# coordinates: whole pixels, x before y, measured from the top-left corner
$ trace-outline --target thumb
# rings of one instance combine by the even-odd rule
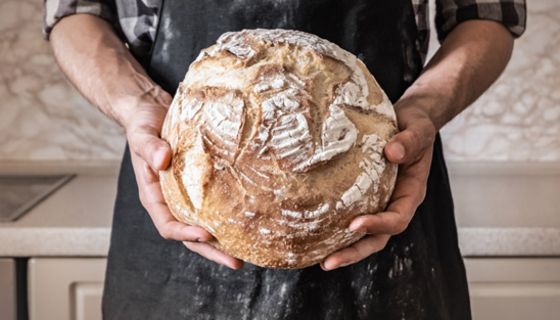
[[[154,172],[164,170],[169,166],[171,158],[171,149],[168,143],[158,137],[158,135],[145,129],[138,129],[131,132],[128,139],[131,150],[145,161]]]
[[[384,149],[385,154],[389,161],[398,164],[405,164],[414,162],[420,157],[425,150],[432,146],[435,138],[435,130],[430,125],[419,123],[411,124],[402,131],[393,136],[387,144]]]

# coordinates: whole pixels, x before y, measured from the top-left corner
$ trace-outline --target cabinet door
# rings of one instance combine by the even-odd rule
[[[0,259],[0,318],[8,320],[16,320],[16,265],[15,260],[11,259]]]
[[[58,258],[36,258],[30,259],[28,268],[29,282],[29,320],[46,320],[50,319],[69,320],[101,320],[101,300],[106,261],[105,259],[87,258],[74,259]]]
[[[465,260],[469,282],[473,319],[478,320],[492,320],[497,319],[520,320],[533,319],[537,320],[559,319],[560,311],[560,259],[548,258],[533,258],[529,259],[513,258],[470,258]]]

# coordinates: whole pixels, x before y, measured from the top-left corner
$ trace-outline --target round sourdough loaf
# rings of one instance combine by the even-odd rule
[[[178,220],[205,228],[216,238],[210,244],[233,256],[259,266],[277,268],[301,268],[320,262],[329,254],[353,243],[366,234],[347,230],[352,219],[358,215],[377,213],[385,208],[393,189],[398,168],[387,161],[383,154],[384,145],[397,130],[395,113],[392,105],[364,64],[353,55],[334,44],[311,34],[298,31],[256,29],[224,33],[214,45],[202,51],[191,65],[173,100],[163,126],[162,137],[171,145],[173,155],[171,168],[160,173],[162,190],[170,210]]]

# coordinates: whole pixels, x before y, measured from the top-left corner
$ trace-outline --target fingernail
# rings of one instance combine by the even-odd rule
[[[212,238],[204,235],[202,236],[197,237],[195,241],[198,242],[206,242],[210,240]]]
[[[349,230],[354,232],[358,232],[360,230],[361,226],[358,222],[352,222],[349,227]]]
[[[405,155],[405,151],[404,146],[400,143],[394,143],[393,149],[394,155],[397,160],[399,160],[403,159]]]
[[[331,263],[329,264],[325,262],[322,262],[321,264],[321,268],[325,271],[329,271],[337,267],[335,266],[337,265],[335,265]]]
[[[231,269],[236,270],[240,269],[240,265],[239,267],[236,263],[230,263],[232,264],[228,264],[228,267]]]
[[[166,165],[164,162],[167,155],[168,149],[164,147],[160,147],[155,153],[154,158],[154,166],[156,166],[158,170],[160,170],[165,169]]]

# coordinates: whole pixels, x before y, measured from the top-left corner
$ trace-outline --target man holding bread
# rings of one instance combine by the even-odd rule
[[[103,300],[103,315],[109,319],[471,319],[465,271],[458,247],[452,200],[438,130],[480,96],[505,68],[513,48],[513,42],[525,29],[525,4],[523,0],[437,0],[436,26],[442,46],[424,67],[429,31],[427,0],[234,0],[122,0],[106,1],[46,0],[45,28],[60,67],[81,93],[94,105],[125,128],[128,142],[121,168]],[[211,229],[178,222],[164,198],[159,173],[177,163],[169,140],[162,139],[162,127],[169,107],[181,81],[190,64],[212,54],[202,51],[227,32],[256,28],[298,30],[265,34],[283,35],[271,53],[287,43],[303,44],[283,53],[288,57],[307,51],[311,60],[298,65],[306,70],[332,65],[326,57],[340,58],[350,51],[370,71],[395,107],[399,131],[381,148],[385,161],[399,167],[394,190],[383,211],[359,215],[347,224],[350,233],[361,233],[361,239],[321,259],[320,263],[296,269],[263,268],[233,257],[218,249]],[[247,71],[250,59],[262,59],[264,54],[252,52],[254,43],[247,38],[233,39],[231,34],[219,39],[233,43],[221,64],[223,75],[236,68]],[[253,85],[252,93],[292,84],[294,96],[304,97],[306,85],[287,76],[260,87]],[[200,99],[218,94],[222,106],[234,107],[236,96],[209,89]],[[208,76],[207,81],[234,86],[245,79]],[[285,101],[282,105],[303,120],[307,111]],[[344,129],[335,145],[356,138]],[[290,170],[300,170],[303,159],[293,165],[280,163]],[[243,63],[229,62],[232,54],[245,59]],[[340,95],[341,106],[356,95]],[[286,211],[290,220],[304,214],[293,211]],[[271,112],[267,122],[286,115]],[[257,213],[247,210],[244,217],[249,221]],[[329,110],[334,115],[340,109],[333,104]],[[260,164],[246,161],[252,171]],[[271,230],[262,227],[259,232],[266,236]],[[347,196],[337,208],[350,203]],[[255,208],[270,205],[260,200]],[[196,96],[186,91],[184,100]],[[305,98],[318,104],[319,98]],[[287,72],[279,68],[267,72]],[[185,167],[192,158],[184,157]],[[329,189],[320,183],[316,189]],[[185,138],[188,145],[198,143]],[[321,214],[306,212],[308,216]]]

